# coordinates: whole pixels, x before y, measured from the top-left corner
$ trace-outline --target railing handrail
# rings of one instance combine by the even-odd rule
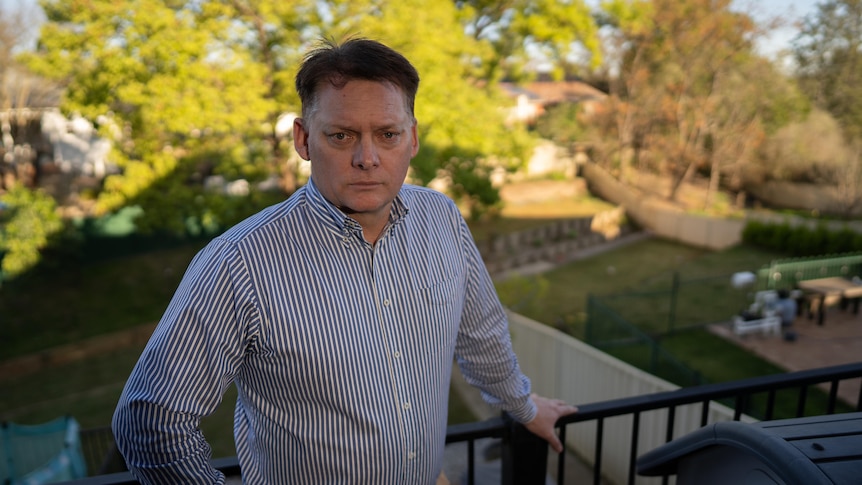
[[[794,388],[827,382],[833,382],[862,376],[862,362],[858,362],[829,367],[756,377],[721,383],[713,383],[650,394],[578,405],[579,412],[560,419],[559,425],[648,411],[690,404],[694,404],[763,392]]]
[[[728,398],[735,398],[733,419],[739,421],[744,413],[747,399],[753,395],[766,392],[769,396],[766,412],[766,420],[771,419],[775,404],[775,393],[780,390],[799,389],[799,396],[797,400],[797,417],[803,416],[807,397],[807,386],[831,382],[826,411],[822,414],[834,414],[836,405],[838,384],[843,380],[862,377],[862,362],[815,369],[755,377],[731,382],[710,384],[583,405],[579,405],[579,412],[558,420],[560,439],[565,442],[567,424],[579,422],[596,421],[597,426],[593,464],[593,483],[597,485],[602,482],[602,459],[603,427],[605,418],[629,415],[633,416],[629,455],[628,484],[634,484],[637,455],[648,450],[639,450],[637,445],[640,431],[640,418],[642,413],[662,409],[667,409],[667,421],[665,431],[665,442],[674,439],[673,433],[677,406],[701,404],[700,426],[708,426],[709,408],[712,401]],[[564,460],[558,460],[557,480],[558,484],[564,483]],[[862,411],[862,388],[855,407],[857,411]]]
[[[849,277],[853,273],[852,268],[862,264],[862,253],[853,252],[849,253],[840,253],[825,255],[777,259],[761,267],[757,272],[759,281],[766,285],[765,288],[775,288],[781,280],[787,278],[786,286],[793,287],[800,281],[824,277],[839,276]]]

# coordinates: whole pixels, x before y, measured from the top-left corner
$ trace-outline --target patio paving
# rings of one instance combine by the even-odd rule
[[[749,350],[764,359],[790,372],[813,369],[858,362],[862,359],[862,311],[855,315],[851,309],[842,311],[839,307],[831,307],[826,309],[824,324],[820,326],[815,318],[811,319],[805,314],[797,316],[791,328],[798,335],[794,341],[785,340],[782,336],[755,334],[740,336],[733,334],[730,323],[711,325],[711,331]],[[843,381],[839,387],[838,394],[843,401],[855,405],[859,398],[862,379],[855,379],[847,381]]]

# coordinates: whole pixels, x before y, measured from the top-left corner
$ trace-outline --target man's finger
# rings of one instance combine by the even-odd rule
[[[550,444],[552,448],[555,452],[559,454],[563,451],[563,447],[562,444],[556,434],[553,434],[553,439],[548,441]]]

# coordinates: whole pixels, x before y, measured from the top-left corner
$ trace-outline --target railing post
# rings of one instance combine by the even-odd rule
[[[501,457],[501,485],[541,484],[546,482],[548,451],[548,442],[532,433],[521,424],[515,421],[508,415],[504,414],[504,418],[508,426],[508,430],[503,439]]]

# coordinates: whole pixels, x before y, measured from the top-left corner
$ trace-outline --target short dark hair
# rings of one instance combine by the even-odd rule
[[[307,118],[314,110],[320,85],[324,82],[328,82],[339,89],[352,80],[366,80],[391,83],[402,90],[410,115],[414,117],[414,104],[419,82],[419,75],[415,68],[403,55],[379,42],[363,38],[351,38],[340,44],[330,40],[322,40],[320,45],[307,54],[296,76],[295,83],[302,105],[302,117]]]

